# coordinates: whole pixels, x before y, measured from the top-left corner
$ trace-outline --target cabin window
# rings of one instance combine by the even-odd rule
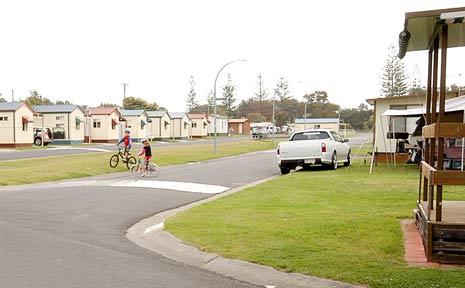
[[[320,124],[315,124],[313,128],[315,129],[319,129],[320,128]]]
[[[80,130],[81,124],[80,122],[76,122],[76,130]]]
[[[197,127],[197,123],[193,122],[192,124],[192,128],[196,128]]]
[[[64,121],[64,116],[60,115],[62,116],[56,116],[56,121]]]
[[[8,121],[8,116],[0,116],[0,121]]]
[[[28,123],[27,122],[23,122],[22,125],[22,131],[27,131],[28,129]]]
[[[56,127],[60,128],[64,128],[64,124],[62,123],[58,123],[57,122]]]
[[[168,129],[168,126],[171,124],[169,122],[165,121],[164,122],[164,129]]]
[[[94,119],[93,122],[93,128],[101,128],[101,121],[98,119]]]
[[[185,122],[184,123],[184,129],[188,129],[189,123]]]

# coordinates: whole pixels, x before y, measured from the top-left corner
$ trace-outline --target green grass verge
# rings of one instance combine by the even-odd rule
[[[418,169],[412,166],[389,171],[385,166],[376,166],[373,175],[368,175],[368,166],[355,165],[348,170],[341,168],[335,171],[319,170],[293,173],[232,195],[194,208],[169,219],[165,228],[184,241],[207,251],[218,253],[227,257],[268,265],[282,270],[303,273],[373,287],[465,287],[465,273],[463,269],[447,270],[408,267],[403,259],[403,240],[399,219],[412,218],[412,210],[415,206],[417,197]],[[447,188],[444,192],[445,200],[465,199],[464,187]]]
[[[0,185],[11,185],[26,184],[66,179],[118,172],[127,171],[127,169],[121,164],[115,169],[109,167],[109,158],[114,153],[89,153],[87,154],[48,157],[44,158],[26,159],[11,161],[4,161],[0,162]],[[258,141],[246,140],[244,141],[218,144],[218,154],[212,153],[212,145],[191,145],[153,148],[154,160],[160,166],[185,163],[211,159],[240,154],[256,151],[270,149],[277,146],[270,141]]]

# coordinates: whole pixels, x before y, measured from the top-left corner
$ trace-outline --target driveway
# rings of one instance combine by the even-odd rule
[[[220,188],[226,189],[241,186],[279,173],[274,161],[275,154],[266,151],[231,158],[208,161],[202,163],[166,167],[162,168],[160,178],[142,178],[132,176],[110,175],[54,184],[33,185],[0,188],[0,287],[171,287],[199,287],[203,288],[232,287],[256,287],[251,285],[166,259],[162,256],[139,247],[125,237],[125,231],[137,221],[159,212],[176,207],[211,196],[210,192]],[[200,191],[185,187],[195,187],[200,185],[183,184],[178,182],[213,185]]]

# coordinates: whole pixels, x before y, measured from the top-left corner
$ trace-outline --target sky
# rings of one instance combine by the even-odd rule
[[[300,100],[305,93],[317,90],[327,90],[330,101],[347,108],[357,106],[368,98],[379,97],[380,80],[388,48],[392,44],[397,45],[398,34],[403,29],[404,12],[464,6],[463,1],[445,0],[326,1],[222,0],[203,1],[181,0],[160,1],[150,0],[82,0],[78,1],[56,0],[0,1],[0,93],[10,101],[13,88],[16,100],[27,97],[30,90],[36,90],[42,95],[52,100],[68,100],[76,104],[97,105],[102,102],[121,104],[123,96],[123,83],[128,83],[127,96],[140,97],[165,107],[170,111],[185,111],[190,75],[195,77],[198,102],[205,103],[208,93],[213,87],[215,75],[224,63],[237,59],[247,59],[228,66],[219,77],[218,88],[219,94],[229,72],[236,87],[238,101],[251,97],[256,90],[257,74],[261,72],[271,98],[279,77],[287,78],[292,96]],[[449,84],[465,84],[464,48],[449,49],[448,64]],[[408,76],[417,75],[425,84],[426,52],[408,53],[404,61]]]

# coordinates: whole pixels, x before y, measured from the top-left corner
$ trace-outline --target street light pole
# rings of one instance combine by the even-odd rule
[[[214,84],[213,100],[214,104],[214,152],[216,155],[217,151],[217,100],[216,93],[217,80],[221,72],[229,65],[236,62],[244,62],[247,60],[235,60],[231,61],[222,66],[220,70],[218,72],[215,79]]]
[[[275,97],[273,94],[272,105],[272,143],[274,143],[275,133]]]
[[[308,101],[305,101],[304,110],[304,131],[306,130],[306,126],[307,114],[307,105]]]
[[[307,114],[307,105],[309,101],[308,98],[306,101],[305,99],[304,112],[304,130],[306,130]]]

